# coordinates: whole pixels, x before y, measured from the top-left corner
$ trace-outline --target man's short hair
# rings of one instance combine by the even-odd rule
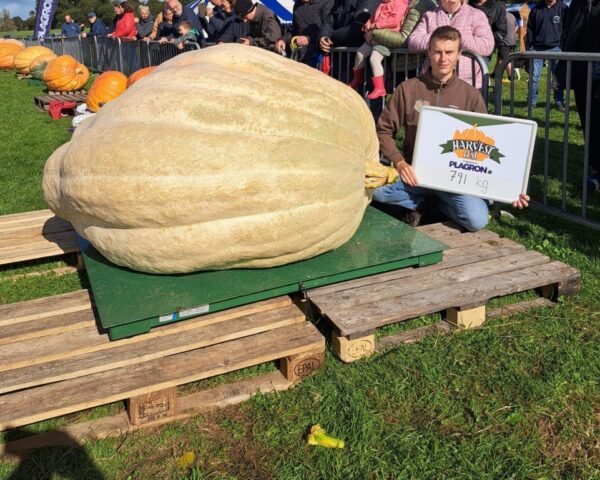
[[[443,40],[458,41],[459,45],[459,52],[462,48],[462,38],[460,32],[455,28],[451,26],[441,26],[436,29],[431,35],[428,46],[428,50],[430,49],[433,42],[439,40]]]
[[[183,21],[179,23],[179,27],[182,27],[188,30],[191,30],[192,26],[190,22],[186,21]]]

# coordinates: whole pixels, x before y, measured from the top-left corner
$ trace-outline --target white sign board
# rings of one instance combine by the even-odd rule
[[[420,187],[476,196],[482,198],[509,203],[519,198],[519,194],[526,192],[537,129],[537,123],[533,121],[462,111],[454,109],[431,107],[421,107],[412,164]]]

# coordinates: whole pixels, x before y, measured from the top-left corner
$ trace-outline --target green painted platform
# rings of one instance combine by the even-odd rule
[[[153,327],[299,291],[345,281],[356,278],[408,267],[429,265],[441,261],[445,245],[419,232],[396,219],[369,206],[357,233],[347,243],[335,250],[304,261],[267,269],[241,269],[217,271],[206,271],[175,275],[155,275],[138,272],[112,264],[90,245],[82,249],[86,269],[100,322],[113,340],[148,332]]]

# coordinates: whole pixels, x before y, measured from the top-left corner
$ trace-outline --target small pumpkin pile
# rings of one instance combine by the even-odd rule
[[[98,112],[103,105],[108,102],[113,100],[121,95],[126,90],[128,79],[123,73],[116,71],[106,71],[97,77],[94,81],[87,95],[86,102],[88,109],[93,112]]]
[[[23,44],[13,39],[0,39],[0,70],[9,70],[14,68],[14,59],[15,55],[21,52],[25,48]]]
[[[79,90],[85,85],[89,77],[89,71],[87,67],[79,62],[74,58],[68,55],[63,55],[48,61],[43,73],[43,79],[47,86],[48,90],[59,91],[63,92]]]
[[[32,61],[41,55],[53,54],[52,50],[48,48],[41,46],[32,46],[24,49],[18,53],[14,57],[14,67],[18,73],[25,75],[30,74],[30,68]]]

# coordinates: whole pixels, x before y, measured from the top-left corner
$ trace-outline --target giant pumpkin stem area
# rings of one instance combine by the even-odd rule
[[[365,180],[365,189],[372,189],[393,183],[397,180],[399,175],[397,171],[393,166],[387,167],[378,162],[372,161],[366,161]]]

